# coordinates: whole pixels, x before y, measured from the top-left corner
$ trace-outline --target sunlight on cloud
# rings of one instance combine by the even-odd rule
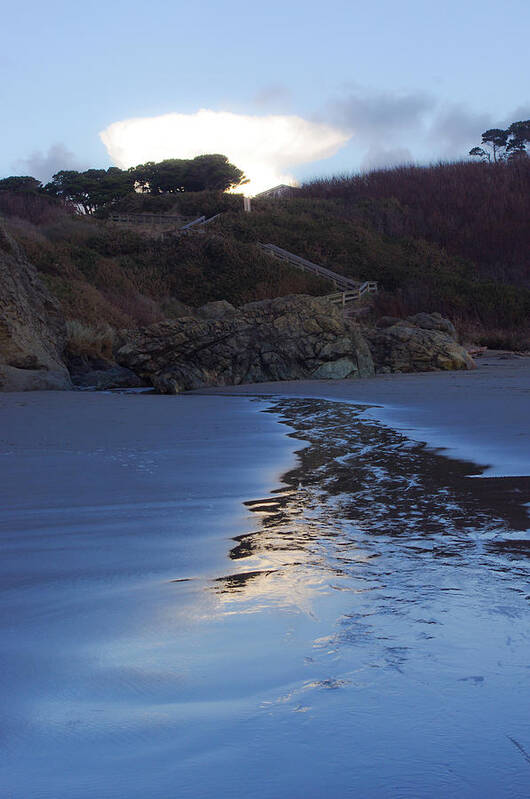
[[[242,115],[203,109],[193,114],[172,113],[156,117],[136,118],[115,122],[99,134],[113,162],[123,169],[149,161],[159,161],[170,158],[192,158],[200,154],[220,153],[245,172],[250,181],[244,188],[245,194],[252,195],[281,183],[296,184],[290,170],[295,166],[331,157],[351,136],[337,127],[311,122],[299,117],[274,115],[260,116]]]

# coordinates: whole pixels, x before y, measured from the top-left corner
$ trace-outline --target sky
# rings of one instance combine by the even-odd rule
[[[507,0],[502,4],[488,0],[400,0],[327,0],[269,0],[258,5],[245,0],[203,0],[199,3],[170,0],[95,0],[89,5],[58,0],[28,0],[23,4],[9,4],[3,9],[0,57],[0,176],[26,173],[47,181],[57,170],[128,165],[221,151],[248,174],[250,194],[281,182],[298,182],[316,176],[349,172],[407,162],[422,163],[464,157],[488,127],[505,127],[512,121],[530,118],[530,86],[527,53],[530,7],[528,0]]]

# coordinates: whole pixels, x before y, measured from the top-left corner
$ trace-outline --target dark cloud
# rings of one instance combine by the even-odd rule
[[[430,123],[427,139],[434,147],[434,151],[439,154],[439,158],[457,158],[467,155],[471,147],[480,143],[482,132],[493,126],[495,122],[489,113],[474,112],[459,104],[441,106],[434,115]]]
[[[372,92],[356,89],[330,104],[329,111],[334,122],[351,131],[359,139],[367,141],[382,140],[399,133],[422,129],[426,114],[432,111],[436,104],[436,99],[424,93],[393,94],[385,92]]]
[[[25,174],[30,175],[44,182],[48,182],[55,173],[61,170],[78,169],[83,169],[87,166],[81,163],[74,154],[61,143],[58,143],[51,146],[46,153],[39,151],[34,151],[28,158],[17,160],[16,167],[19,174]]]
[[[518,107],[504,118],[493,117],[489,112],[477,112],[470,110],[461,104],[442,105],[431,119],[428,138],[442,158],[459,158],[465,156],[473,146],[480,145],[482,133],[491,128],[507,128],[512,122],[530,118],[530,104],[524,104]]]
[[[526,120],[530,118],[530,102],[525,103],[514,109],[514,110],[510,115],[509,120],[504,123],[501,127],[505,128],[506,127],[513,122]]]
[[[395,93],[368,90],[357,85],[345,90],[341,96],[329,102],[320,118],[325,118],[352,134],[351,147],[356,149],[358,163],[363,170],[416,161],[420,162],[466,158],[471,148],[480,143],[482,132],[492,127],[506,128],[515,120],[528,119],[530,115],[530,104],[526,103],[519,106],[505,119],[494,118],[489,111],[476,111],[461,104],[444,102],[433,94],[421,92]]]
[[[411,151],[406,147],[399,147],[389,148],[374,146],[369,149],[364,156],[360,164],[361,171],[369,171],[375,169],[413,163],[414,160]]]

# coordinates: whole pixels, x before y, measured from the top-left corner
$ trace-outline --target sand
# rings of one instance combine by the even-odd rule
[[[528,360],[485,363],[477,372],[383,377],[371,381],[243,386],[225,392],[241,396],[180,396],[59,392],[0,395],[0,626],[3,708],[2,789],[10,799],[168,799],[204,799],[348,796],[424,796],[526,798],[530,744],[527,707],[529,553],[524,478],[469,480],[489,463],[489,474],[528,474]],[[399,433],[463,455],[467,464],[409,440]],[[255,393],[278,395],[279,401],[251,399]]]
[[[431,446],[444,448],[449,456],[471,461],[486,468],[484,474],[491,476],[517,476],[530,474],[530,357],[506,356],[479,357],[475,371],[383,375],[375,378],[343,381],[305,381],[255,384],[224,388],[221,393],[237,396],[246,395],[322,398],[372,406],[366,415],[401,431],[414,440],[426,442]],[[209,389],[207,393],[219,393],[220,389]]]

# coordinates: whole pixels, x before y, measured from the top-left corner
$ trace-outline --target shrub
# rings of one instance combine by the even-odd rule
[[[109,325],[105,323],[95,326],[89,325],[75,319],[66,321],[66,348],[69,354],[73,356],[97,357],[107,360],[112,358],[113,349],[116,339],[116,331]]]

